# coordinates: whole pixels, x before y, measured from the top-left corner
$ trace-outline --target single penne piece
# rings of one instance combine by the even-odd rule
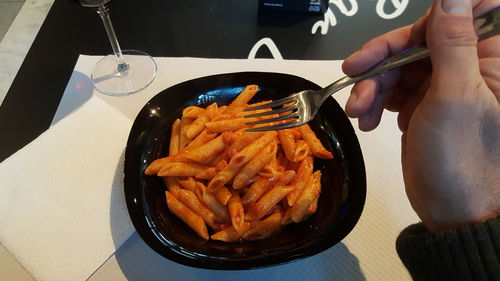
[[[206,189],[203,192],[201,200],[216,216],[218,221],[225,222],[230,222],[230,216],[226,207],[219,202],[216,197],[209,193]]]
[[[259,87],[256,85],[247,85],[240,93],[228,106],[224,113],[232,113],[237,112],[247,105],[247,104],[253,97],[258,91]]]
[[[245,232],[240,239],[250,241],[259,240],[267,238],[276,233],[281,229],[281,224],[283,216],[281,212],[276,212],[263,220],[252,223],[250,229]]]
[[[279,174],[278,167],[278,162],[276,156],[274,156],[272,160],[259,171],[259,176],[270,178],[273,178]]]
[[[186,132],[186,136],[189,140],[194,138],[202,132],[205,128],[205,123],[209,121],[208,113],[205,112],[204,114],[198,116],[187,129]]]
[[[201,201],[197,197],[194,193],[188,190],[179,190],[177,197],[179,201],[187,207],[196,214],[200,216],[205,222],[207,224],[213,229],[218,229],[219,226],[216,222],[216,218],[213,212],[203,205]]]
[[[204,222],[202,218],[193,212],[187,207],[175,198],[176,197],[167,191],[165,191],[166,197],[167,205],[170,211],[182,220],[202,238],[208,240],[209,236],[208,235],[208,231]]]
[[[196,179],[211,180],[216,175],[218,171],[216,167],[210,167],[200,173],[196,175],[195,176]]]
[[[275,186],[270,190],[266,193],[258,200],[253,209],[250,213],[253,220],[257,220],[261,218],[266,215],[268,211],[269,211],[290,192],[295,188],[291,186]]]
[[[217,103],[213,102],[215,103],[210,104],[206,109],[208,114],[209,120],[211,120],[217,116],[219,115],[219,111]]]
[[[235,230],[235,229],[232,225],[224,228],[218,232],[212,235],[210,238],[214,240],[217,240],[225,242],[235,242],[239,241],[243,233],[247,231],[251,226],[249,222],[244,222],[243,227],[243,231],[239,232]]]
[[[247,104],[247,107],[254,107],[266,104],[272,102],[272,100],[266,100],[264,101],[258,102],[250,104]],[[252,113],[254,112],[253,110]],[[244,113],[247,114],[249,113]]]
[[[264,134],[263,132],[242,132],[244,133],[240,135],[235,138],[235,139],[227,149],[228,153],[228,157],[232,158],[235,154]]]
[[[308,180],[303,190],[293,206],[291,207],[290,212],[290,217],[294,222],[298,222],[302,221],[305,216],[307,215],[307,211],[309,207],[320,194],[321,186],[321,171],[318,170],[311,175]]]
[[[242,203],[245,204],[251,204],[256,202],[265,192],[272,182],[269,178],[263,177],[259,177],[246,191],[242,199]]]
[[[294,136],[291,129],[286,129],[282,130],[279,130],[278,133],[279,139],[286,157],[287,159],[291,161],[295,161],[294,158],[295,148],[296,150],[296,144]]]
[[[189,177],[185,178],[178,178],[177,181],[180,185],[183,188],[192,192],[196,193],[196,189],[197,181],[192,177]]]
[[[242,233],[244,229],[244,209],[242,204],[241,199],[237,191],[233,190],[232,189],[231,194],[232,195],[227,204],[232,224],[236,231]]]
[[[220,171],[224,169],[228,164],[228,162],[224,159],[222,159],[218,161],[215,165],[215,166],[218,172],[219,171]]]
[[[324,159],[332,159],[333,157],[332,153],[327,150],[326,149],[322,144],[320,140],[317,137],[308,124],[304,124],[306,125],[299,126],[299,129],[301,134],[303,138],[308,144],[314,156]]]
[[[307,210],[307,214],[312,214],[316,212],[318,205],[319,193],[318,195],[315,199],[309,206]]]
[[[220,203],[225,206],[227,205],[232,195],[228,188],[227,188],[224,186],[222,186],[215,191],[215,195]]]
[[[172,162],[166,162],[159,171],[157,175],[160,176],[171,176],[188,177],[192,177],[210,167],[199,164],[192,163]]]
[[[184,152],[189,151],[197,148],[214,139],[217,135],[218,134],[213,133],[209,133],[205,130],[204,130],[196,137],[190,142],[189,142],[185,148],[181,150]]]
[[[275,131],[267,131],[263,135],[247,146],[231,158],[228,165],[213,178],[210,182],[208,188],[211,192],[222,186],[231,180],[244,165],[250,161],[265,147],[272,141],[277,134]]]
[[[208,132],[213,133],[219,133],[229,131],[236,131],[244,128],[247,127],[246,122],[251,122],[257,120],[254,118],[237,118],[233,119],[229,119],[225,120],[215,121],[206,122],[205,126],[206,126]]]
[[[277,149],[277,145],[278,144],[274,143],[264,148],[264,150],[256,156],[249,162],[243,166],[243,167],[238,173],[235,177],[233,181],[233,188],[239,189],[247,185],[252,178],[259,173],[260,170],[266,165],[275,157]]]
[[[157,174],[166,163],[171,161],[172,160],[167,157],[163,158],[157,159],[148,165],[144,172],[146,175],[153,175]]]
[[[298,127],[295,127],[290,129],[292,134],[294,135],[295,140],[302,139],[302,136]]]
[[[296,148],[293,155],[294,162],[298,162],[303,160],[309,155],[310,151],[310,150],[309,146],[307,142],[303,140],[297,140],[296,144]]]
[[[190,141],[190,139],[186,136],[186,132],[189,126],[193,123],[194,119],[192,118],[182,117],[181,120],[180,128],[179,145],[179,151],[185,147]]]
[[[196,119],[199,116],[206,113],[206,109],[196,106],[189,106],[183,110],[182,116],[184,117]]]
[[[171,134],[169,146],[169,156],[171,156],[177,154],[179,150],[180,130],[180,123],[181,123],[180,119],[176,119],[172,125],[171,130]]]
[[[296,174],[295,171],[291,170],[287,170],[283,172],[276,178],[275,183],[275,185],[289,185],[289,184],[292,180]]]
[[[172,194],[177,197],[178,195],[178,193],[181,189],[180,185],[178,182],[176,177],[162,177],[166,186],[167,186],[167,190]]]
[[[295,202],[301,193],[305,186],[309,178],[313,172],[313,157],[309,156],[302,160],[297,171],[294,177],[290,183],[290,185],[295,186],[295,190],[290,193],[287,197],[287,202],[289,206],[293,206]]]
[[[221,135],[206,143],[198,147],[184,153],[183,152],[183,156],[196,162],[201,163],[207,160],[211,157],[224,150],[225,146],[222,135]]]

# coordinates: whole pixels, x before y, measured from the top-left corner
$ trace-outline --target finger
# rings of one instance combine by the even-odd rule
[[[478,42],[477,49],[478,47],[478,57],[481,58],[500,58],[500,35],[496,35],[496,36],[491,37]]]
[[[412,41],[416,44],[420,44],[425,42],[425,37],[428,19],[430,13],[430,9],[428,9],[423,16],[416,21],[413,25],[411,31],[411,35]],[[497,0],[493,0],[483,1],[475,0],[471,2],[474,7],[473,12],[474,16],[478,16],[498,6],[500,2]]]
[[[381,118],[385,105],[387,98],[390,94],[386,92],[382,92],[375,96],[375,98],[372,104],[367,113],[362,116],[358,118],[358,125],[361,131],[370,131],[374,129],[379,125]]]
[[[413,25],[411,29],[411,34],[412,42],[415,44],[420,44],[424,43],[426,38],[425,37],[428,19],[430,13],[430,9],[428,9],[423,16],[416,21]]]
[[[377,82],[373,79],[366,79],[355,84],[352,89],[348,100],[346,104],[345,111],[348,116],[352,118],[357,118],[366,114],[374,101],[377,90]]]
[[[401,71],[400,69],[396,69],[377,76],[357,83],[353,88],[350,96],[346,105],[346,112],[348,116],[356,118],[368,113],[373,105],[376,96],[381,94],[385,96],[384,100],[389,100],[393,89],[400,79]]]
[[[427,28],[427,41],[431,56],[433,66],[432,83],[436,90],[431,92],[430,98],[437,97],[451,97],[461,93],[465,96],[475,92],[474,90],[480,80],[477,52],[477,40],[472,21],[472,4],[470,0],[437,0],[434,4],[433,8],[429,16]],[[461,76],[464,79],[456,79]]]
[[[410,41],[410,32],[411,26],[406,26],[401,28],[397,29],[375,38],[369,41],[361,47],[361,49],[350,56],[343,63],[342,68],[345,73],[350,76],[355,75],[367,70],[372,66],[384,59],[390,56],[397,54],[411,46]]]
[[[498,102],[500,102],[500,58],[484,58],[479,60],[481,74],[487,85],[489,89],[493,92],[496,97]]]

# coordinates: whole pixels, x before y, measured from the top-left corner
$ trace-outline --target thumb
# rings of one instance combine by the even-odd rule
[[[465,94],[470,93],[470,87],[476,87],[480,76],[477,52],[477,38],[473,24],[471,0],[436,0],[429,18],[427,29],[427,41],[431,56],[433,70],[431,86],[438,88],[432,93],[438,95],[455,95],[461,92]]]

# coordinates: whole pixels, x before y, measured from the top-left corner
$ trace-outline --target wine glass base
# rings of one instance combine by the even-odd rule
[[[124,62],[128,64],[128,67],[119,67],[117,57],[114,55],[109,55],[101,59],[94,67],[91,74],[91,79],[93,82],[96,89],[103,94],[115,96],[121,96],[135,93],[147,87],[154,79],[157,73],[157,66],[153,58],[149,55],[143,52],[134,50],[123,50],[122,53]]]

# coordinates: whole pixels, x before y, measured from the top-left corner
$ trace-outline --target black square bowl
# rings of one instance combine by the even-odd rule
[[[316,159],[314,170],[322,170],[322,189],[317,212],[304,222],[287,226],[276,235],[265,240],[249,242],[231,243],[210,240],[206,242],[167,209],[164,193],[166,189],[160,177],[143,175],[145,169],[154,159],[167,156],[171,125],[175,119],[180,117],[183,108],[192,105],[205,106],[215,101],[220,105],[228,104],[247,84],[258,84],[260,89],[252,102],[283,98],[292,93],[308,89],[320,89],[318,85],[299,77],[286,74],[259,72],[243,72],[216,75],[194,79],[173,86],[159,93],[146,104],[137,116],[130,132],[125,155],[125,173],[124,184],[127,207],[134,226],[140,236],[150,247],[161,255],[175,262],[194,267],[214,269],[249,269],[275,265],[311,256],[327,249],[340,241],[347,236],[357,223],[364,206],[366,191],[365,167],[357,138],[351,124],[342,109],[333,98],[328,99],[321,108],[316,118],[309,123],[327,149],[333,152],[335,159],[327,160]]]

